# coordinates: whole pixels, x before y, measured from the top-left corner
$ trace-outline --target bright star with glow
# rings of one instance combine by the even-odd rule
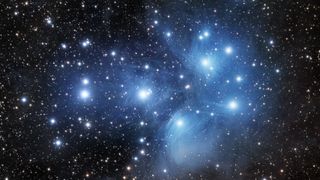
[[[209,32],[205,31],[204,34],[205,37],[208,37],[209,36]]]
[[[230,101],[228,105],[229,109],[234,110],[238,108],[238,103],[234,100],[231,101],[231,103]]]
[[[177,120],[176,125],[179,127],[183,126],[184,122],[182,119],[178,119],[180,120]]]
[[[138,95],[141,100],[145,100],[149,98],[150,97],[152,93],[151,89],[141,89],[138,93]]]
[[[47,24],[50,25],[52,24],[52,19],[49,17],[45,19]]]
[[[84,89],[85,90],[81,90],[80,95],[80,96],[82,99],[86,99],[90,97],[90,94],[88,90]]]
[[[204,58],[203,60],[202,58],[201,65],[205,68],[206,68],[210,70],[213,70],[213,68],[209,59],[208,58]]]
[[[81,43],[82,45],[82,47],[86,47],[90,45],[92,43],[88,40],[90,39],[87,39]]]
[[[89,83],[89,79],[85,78],[82,80],[82,84],[84,85],[88,85]]]
[[[142,149],[140,152],[141,155],[145,155],[145,150]]]
[[[225,53],[227,54],[231,54],[233,51],[232,47],[229,46],[225,48]]]
[[[241,76],[237,76],[236,79],[237,82],[241,82],[242,81],[242,77]]]
[[[51,117],[50,122],[51,125],[56,124],[56,121],[53,117],[52,119]]]
[[[115,50],[114,52],[113,50],[111,53],[112,56],[115,56],[116,54]]]
[[[85,127],[89,129],[90,127],[91,129],[91,123],[90,122],[86,122],[85,125]]]
[[[166,35],[167,37],[171,37],[171,32],[167,32]]]
[[[66,49],[67,47],[68,46],[64,43],[61,44],[62,49]]]
[[[62,141],[58,139],[54,141],[54,145],[58,146],[58,147],[62,145]]]
[[[26,103],[27,101],[27,97],[22,97],[21,100],[22,103]]]

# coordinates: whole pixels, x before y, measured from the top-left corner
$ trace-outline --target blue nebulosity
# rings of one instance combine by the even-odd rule
[[[0,114],[1,119],[0,143],[4,143],[1,155],[6,162],[1,162],[0,175],[11,176],[16,179],[197,179],[313,179],[306,176],[302,178],[283,176],[284,172],[293,175],[297,170],[294,159],[307,153],[316,154],[316,139],[318,134],[301,131],[296,137],[282,127],[287,127],[289,118],[293,130],[308,122],[315,132],[318,128],[307,120],[316,110],[312,97],[317,97],[318,89],[306,85],[318,83],[318,76],[300,72],[310,70],[299,66],[304,59],[318,67],[319,52],[316,45],[311,48],[305,45],[293,50],[289,42],[296,44],[318,38],[298,38],[294,33],[296,28],[298,33],[316,31],[315,24],[301,22],[301,26],[286,27],[278,26],[278,20],[294,25],[292,16],[286,15],[297,11],[290,9],[283,15],[277,4],[285,6],[293,1],[274,2],[253,0],[181,1],[164,0],[160,1],[91,1],[42,3],[28,0],[6,6],[4,10],[13,29],[0,33],[1,37],[10,38],[4,43],[10,51],[1,53],[5,57],[3,73],[6,80],[1,81],[0,90],[6,91],[7,84],[13,87],[0,100],[0,110],[11,112],[8,116]],[[320,171],[316,160],[310,162],[305,168]],[[307,82],[297,89],[296,78]],[[308,4],[305,12],[312,14],[312,7]],[[291,6],[302,6],[302,1]],[[279,29],[279,36],[272,29]],[[312,19],[317,19],[318,15],[312,15]],[[317,71],[313,67],[310,72]],[[10,170],[14,165],[15,171]]]

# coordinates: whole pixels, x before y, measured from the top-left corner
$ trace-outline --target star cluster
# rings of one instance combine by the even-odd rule
[[[319,16],[320,6],[311,1],[260,1],[256,0],[178,1],[51,1],[45,2],[28,0],[1,3],[0,9],[3,14],[0,32],[2,41],[0,95],[0,178],[5,179],[241,179],[316,179],[320,177],[319,146],[320,69]]]

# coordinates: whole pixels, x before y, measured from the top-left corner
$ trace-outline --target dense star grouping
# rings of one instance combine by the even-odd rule
[[[7,179],[206,179],[315,179],[320,177],[319,152],[319,92],[320,67],[319,18],[320,6],[311,1],[262,1],[258,0],[176,1],[38,1],[28,0],[0,2],[1,17],[0,36],[2,43],[1,59],[0,104],[0,178]]]

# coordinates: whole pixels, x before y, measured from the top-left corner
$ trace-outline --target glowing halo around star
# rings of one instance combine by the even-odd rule
[[[149,99],[150,95],[151,97],[152,91],[151,89],[140,89],[138,92],[138,98],[143,101]]]
[[[84,100],[87,100],[90,96],[90,92],[86,89],[84,89],[80,91],[80,98]]]
[[[232,110],[236,110],[238,108],[238,104],[237,101],[233,100],[228,103],[228,108]]]
[[[228,54],[232,54],[233,50],[231,46],[227,46],[225,49],[225,53]]]

